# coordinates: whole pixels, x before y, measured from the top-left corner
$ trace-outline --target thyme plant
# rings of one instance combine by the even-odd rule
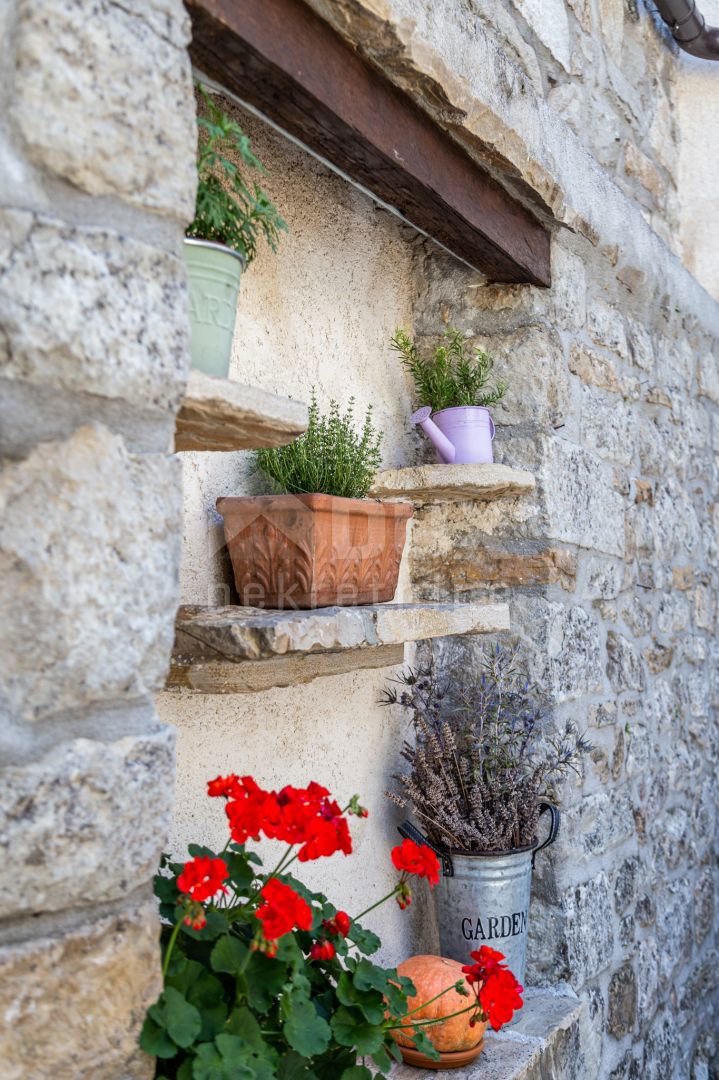
[[[250,148],[250,140],[239,125],[221,110],[202,86],[198,86],[206,115],[198,117],[198,182],[195,217],[186,230],[186,237],[222,243],[243,255],[248,263],[255,258],[259,239],[263,237],[272,250],[276,250],[281,231],[287,230],[287,225],[277,209],[257,182],[246,179],[241,166],[265,175],[265,169]],[[232,158],[239,159],[240,166]]]
[[[499,647],[483,656],[481,674],[476,678],[460,670],[441,677],[433,664],[403,672],[382,694],[382,704],[400,704],[409,709],[415,738],[404,742],[401,753],[409,771],[393,775],[401,790],[386,795],[400,807],[410,806],[428,837],[440,847],[463,853],[504,852],[534,843],[541,799],[556,798],[555,784],[570,770],[578,771],[579,759],[593,747],[571,722],[560,732],[550,730],[548,709],[537,687],[530,683],[517,664],[517,651]]]
[[[372,405],[368,407],[361,430],[356,428],[354,417],[354,398],[350,398],[345,412],[341,413],[337,401],[331,401],[328,414],[321,415],[313,388],[309,410],[309,424],[306,432],[287,446],[257,451],[256,459],[260,469],[279,491],[293,494],[320,493],[351,498],[361,498],[366,496],[381,462],[380,448],[383,435],[375,429],[372,420]]]
[[[477,347],[471,348],[462,332],[455,329],[448,329],[444,336],[446,343],[438,346],[430,357],[421,356],[417,347],[404,330],[398,329],[391,341],[391,347],[400,355],[402,363],[414,381],[417,399],[420,405],[428,405],[436,412],[449,407],[466,406],[482,406],[487,407],[497,404],[504,396],[508,388],[505,382],[498,380],[494,386],[488,386],[493,367],[493,359],[485,352]]]

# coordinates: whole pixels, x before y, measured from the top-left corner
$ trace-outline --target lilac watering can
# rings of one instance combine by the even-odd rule
[[[434,445],[438,462],[448,464],[493,463],[492,441],[495,434],[495,426],[488,409],[480,406],[466,406],[443,409],[431,415],[431,407],[424,406],[411,415],[411,422],[420,426]]]

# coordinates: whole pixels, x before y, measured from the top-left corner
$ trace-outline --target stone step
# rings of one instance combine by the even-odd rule
[[[528,989],[525,993],[525,1004],[515,1023],[497,1033],[487,1032],[483,1052],[471,1065],[463,1069],[435,1071],[434,1075],[451,1077],[455,1080],[594,1080],[598,1069],[583,1039],[583,1031],[586,1021],[586,1005],[574,996],[543,990]],[[433,1073],[401,1064],[393,1069],[392,1080],[427,1080]]]
[[[529,493],[535,489],[535,477],[529,472],[494,463],[490,464],[430,464],[412,467],[388,469],[377,473],[369,493],[371,497],[412,502],[417,505],[455,501],[487,501],[503,497],[510,497]]]

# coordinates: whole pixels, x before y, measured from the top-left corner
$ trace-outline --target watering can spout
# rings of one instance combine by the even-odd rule
[[[431,418],[431,406],[424,406],[416,411],[410,418],[411,422],[421,427],[433,444],[440,458],[444,463],[449,464],[454,462],[456,453],[454,444],[449,440]]]

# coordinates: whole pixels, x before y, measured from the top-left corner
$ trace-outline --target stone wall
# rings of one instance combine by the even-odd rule
[[[165,679],[177,600],[181,507],[179,466],[168,450],[186,375],[188,338],[181,236],[194,200],[194,112],[188,56],[189,22],[179,0],[119,4],[81,0],[9,0],[0,10],[0,762],[0,841],[4,896],[0,918],[0,1074],[8,1080],[127,1080],[152,1075],[152,1063],[138,1052],[137,1038],[145,1007],[159,992],[158,922],[149,884],[169,826],[174,780],[174,735],[157,718],[151,694]]]

